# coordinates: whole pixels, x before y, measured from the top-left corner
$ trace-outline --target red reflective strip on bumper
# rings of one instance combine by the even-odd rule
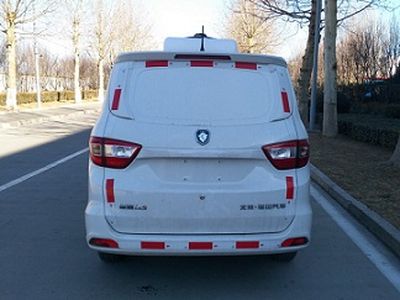
[[[289,103],[288,96],[287,92],[283,91],[282,90],[281,95],[282,103],[284,112],[290,113],[290,108]]]
[[[146,68],[153,67],[168,67],[168,61],[166,60],[153,60],[151,61],[147,61],[145,62],[145,66]]]
[[[235,62],[235,68],[244,69],[257,70],[257,65],[256,63],[240,62]]]
[[[240,241],[236,242],[236,249],[255,249],[259,248],[260,244],[260,242],[258,241]]]
[[[287,178],[286,176],[286,199],[290,200],[294,198],[294,181],[292,176],[288,176]]]
[[[106,182],[106,193],[107,203],[113,203],[115,202],[114,189],[114,179],[107,179]]]
[[[121,93],[122,90],[120,89],[115,89],[113,98],[112,105],[111,109],[114,110],[118,110],[119,106],[120,99]]]
[[[211,242],[189,242],[189,250],[212,250],[213,248],[213,243]]]
[[[165,248],[165,243],[163,242],[156,242],[146,241],[142,241],[141,244],[141,249],[159,250],[164,250]]]
[[[214,65],[213,61],[202,60],[196,61],[198,60],[193,60],[190,63],[192,68],[193,67],[213,67]]]

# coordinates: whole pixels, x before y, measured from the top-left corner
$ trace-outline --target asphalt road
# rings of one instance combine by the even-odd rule
[[[375,239],[321,192],[318,188],[313,187],[313,196],[318,199],[312,201],[314,211],[313,238],[311,246],[303,251],[290,263],[278,263],[263,256],[241,257],[134,257],[113,265],[103,264],[94,252],[86,246],[84,235],[84,213],[87,191],[87,151],[44,171],[43,167],[87,147],[90,127],[96,116],[86,115],[62,122],[48,122],[32,126],[0,131],[0,247],[0,299],[84,299],[88,298],[105,299],[145,299],[149,298],[170,299],[348,299],[400,299],[400,261],[394,257]],[[331,216],[337,214],[343,218],[335,221]],[[29,173],[29,177],[21,177]]]

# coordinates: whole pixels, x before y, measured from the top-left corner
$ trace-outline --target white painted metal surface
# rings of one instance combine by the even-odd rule
[[[307,139],[307,134],[298,115],[295,98],[286,67],[279,58],[262,57],[257,61],[256,56],[236,55],[244,60],[220,60],[208,57],[193,57],[175,59],[172,53],[122,55],[112,71],[105,109],[91,135],[141,145],[140,152],[129,165],[122,169],[105,167],[90,163],[89,180],[89,203],[86,210],[87,241],[93,238],[111,239],[117,242],[119,249],[91,247],[106,252],[132,254],[191,254],[188,243],[195,242],[212,243],[211,249],[202,249],[195,254],[268,253],[295,251],[306,245],[284,248],[280,245],[287,238],[303,237],[310,240],[311,210],[309,203],[309,165],[300,168],[292,167],[280,171],[267,159],[262,149],[263,145]],[[233,246],[238,241],[258,242],[258,248],[238,249]],[[164,244],[164,249],[144,249],[139,246],[145,241],[157,241],[156,247]]]

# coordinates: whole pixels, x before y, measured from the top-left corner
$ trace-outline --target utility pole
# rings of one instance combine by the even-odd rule
[[[315,125],[317,102],[317,89],[318,67],[318,53],[319,47],[320,25],[322,0],[316,0],[316,12],[315,25],[314,46],[313,67],[313,71],[311,87],[311,98],[310,111],[309,130],[315,130]]]
[[[35,67],[35,72],[36,92],[37,108],[40,109],[41,107],[41,95],[40,74],[40,67],[39,62],[40,56],[38,50],[37,44],[36,23],[36,17],[33,22],[33,26],[34,44]],[[33,6],[33,14],[36,15],[35,5],[35,1],[34,0],[32,4]]]

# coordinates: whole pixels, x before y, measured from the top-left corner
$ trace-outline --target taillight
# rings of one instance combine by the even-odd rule
[[[136,158],[142,147],[141,145],[135,143],[112,139],[106,138],[94,137],[90,137],[89,143],[90,153],[90,157],[93,163],[100,166],[104,167],[120,169],[125,168]]]
[[[280,170],[284,170],[304,167],[308,163],[309,157],[309,144],[307,140],[293,140],[295,141],[290,141],[267,145],[263,146],[262,149],[264,153],[269,160],[274,166],[276,168]]]
[[[119,248],[119,246],[117,242],[111,239],[97,238],[91,238],[89,242],[90,245],[99,247],[110,248]]]
[[[295,238],[291,238],[287,239],[281,243],[281,247],[288,247],[299,246],[304,245],[308,243],[308,239],[305,237],[297,237]]]

